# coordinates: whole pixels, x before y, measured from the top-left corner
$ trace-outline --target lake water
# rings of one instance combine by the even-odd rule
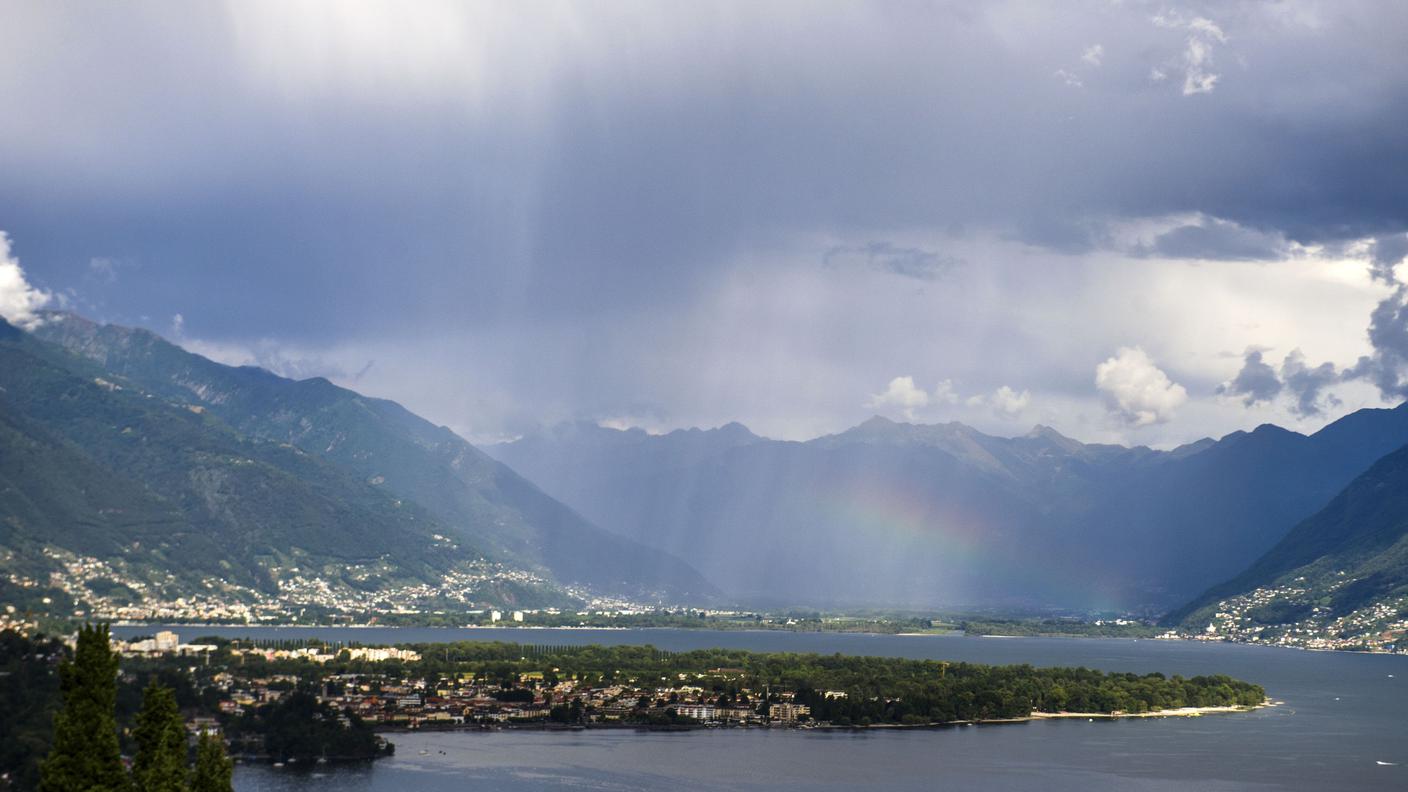
[[[457,640],[499,640],[546,644],[650,644],[674,651],[719,646],[761,651],[821,652],[1042,665],[1079,665],[1107,670],[1193,675],[1219,672],[1262,684],[1281,705],[1248,713],[1202,717],[1089,722],[1071,720],[911,731],[834,732],[714,730],[679,733],[502,731],[391,735],[398,755],[369,765],[298,774],[262,766],[240,766],[234,779],[238,792],[376,792],[517,790],[850,790],[869,787],[902,790],[1261,790],[1408,790],[1408,657],[1310,652],[1216,643],[1082,639],[885,636],[811,633],[656,630],[446,630],[407,628],[175,628],[183,639],[212,634],[235,637],[348,639],[368,644]],[[118,635],[150,634],[156,627],[116,628]]]

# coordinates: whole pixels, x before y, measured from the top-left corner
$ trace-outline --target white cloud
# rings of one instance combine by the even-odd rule
[[[1109,409],[1134,426],[1144,426],[1169,421],[1174,411],[1187,401],[1188,395],[1184,387],[1171,381],[1141,347],[1123,347],[1112,357],[1098,365],[1096,369],[1095,384],[1104,396]]]
[[[1003,385],[996,389],[990,398],[990,404],[997,413],[1005,417],[1015,417],[1027,408],[1031,400],[1031,395],[1029,391],[1025,390],[1018,392],[1007,385]]]
[[[960,396],[956,391],[951,380],[945,379],[937,384],[933,397],[933,403],[937,405],[950,405],[957,404],[960,400]]]
[[[1221,43],[1225,43],[1227,39],[1225,34],[1217,24],[1205,18],[1200,17],[1196,17],[1188,23],[1187,27],[1191,31],[1197,33]]]
[[[1186,31],[1185,46],[1179,62],[1184,75],[1182,94],[1187,96],[1213,92],[1221,76],[1212,71],[1214,56],[1214,45],[1225,44],[1228,37],[1218,24],[1204,17],[1186,19],[1176,12],[1155,15],[1152,20],[1157,27]],[[1151,73],[1151,79],[1162,80],[1167,76],[1166,71],[1156,67]]]
[[[878,410],[897,410],[907,418],[913,418],[915,410],[928,406],[931,398],[926,391],[917,387],[912,376],[900,376],[892,379],[884,392],[872,395],[865,405]]]
[[[48,292],[34,287],[29,284],[17,258],[12,255],[10,238],[7,233],[0,231],[0,316],[21,329],[31,330],[43,321],[37,312],[51,301],[52,295]]]
[[[1004,419],[1010,419],[1018,417],[1031,404],[1031,393],[1027,390],[1017,391],[1007,385],[1002,385],[989,394],[976,394],[966,399],[964,403],[968,407],[973,408],[990,407],[993,414]]]
[[[1097,43],[1086,48],[1081,57],[1081,61],[1093,67],[1099,67],[1102,62],[1104,53],[1103,46]]]
[[[1190,36],[1184,55],[1185,77],[1182,93],[1186,96],[1211,92],[1221,76],[1208,70],[1212,60],[1211,44]]]

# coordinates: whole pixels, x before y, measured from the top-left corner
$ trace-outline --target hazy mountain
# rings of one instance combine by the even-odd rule
[[[1044,426],[1017,438],[992,437],[960,424],[912,425],[876,418],[840,434],[801,443],[765,440],[736,425],[709,431],[682,431],[656,436],[577,424],[486,449],[589,517],[638,540],[685,557],[730,594],[793,602],[822,600],[880,603],[955,604],[1001,601],[1074,607],[1168,608],[1242,569],[1384,453],[1408,442],[1408,408],[1359,411],[1309,437],[1269,425],[1168,451],[1080,443]]]
[[[1333,498],[1326,507],[1299,524],[1241,575],[1214,587],[1166,619],[1198,630],[1211,622],[1215,612],[1228,613],[1234,629],[1244,630],[1290,624],[1334,634],[1364,630],[1408,610],[1408,446],[1385,456]],[[1385,613],[1372,613],[1374,605],[1393,605]]]
[[[51,314],[33,334],[99,367],[113,382],[170,403],[197,407],[232,428],[235,433],[273,445],[290,447],[329,464],[390,499],[416,504],[445,528],[445,533],[496,560],[543,571],[561,581],[587,584],[606,591],[638,593],[659,590],[679,595],[706,595],[713,590],[692,568],[667,554],[600,529],[444,427],[435,426],[390,401],[365,397],[320,378],[292,381],[259,368],[226,366],[186,351],[145,330],[94,323],[69,314]]]

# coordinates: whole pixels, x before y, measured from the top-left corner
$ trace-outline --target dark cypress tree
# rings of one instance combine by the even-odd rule
[[[187,740],[184,722],[181,716],[173,690],[152,681],[144,691],[142,708],[137,715],[133,735],[137,746],[132,769],[132,778],[137,788],[145,792],[184,792],[186,779]]]
[[[84,625],[78,635],[74,658],[60,666],[60,689],[64,705],[55,718],[53,748],[41,767],[41,792],[130,792],[130,784],[121,759],[115,716],[118,658],[111,649],[107,625]]]
[[[226,754],[222,738],[202,730],[198,745],[194,769],[191,776],[189,792],[233,792],[232,781],[233,763]]]

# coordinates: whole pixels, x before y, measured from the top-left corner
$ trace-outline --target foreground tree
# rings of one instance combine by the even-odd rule
[[[185,792],[187,748],[185,725],[177,704],[174,691],[153,681],[144,691],[142,707],[137,716],[133,735],[137,746],[132,769],[132,779],[138,789],[148,792]]]
[[[107,625],[85,625],[79,632],[73,659],[60,666],[60,690],[64,704],[55,718],[53,748],[41,767],[41,792],[129,792],[130,786],[121,758],[115,716],[118,658],[111,648]]]
[[[194,767],[189,786],[190,792],[233,792],[232,781],[233,763],[226,754],[222,739],[203,730],[199,739]]]

